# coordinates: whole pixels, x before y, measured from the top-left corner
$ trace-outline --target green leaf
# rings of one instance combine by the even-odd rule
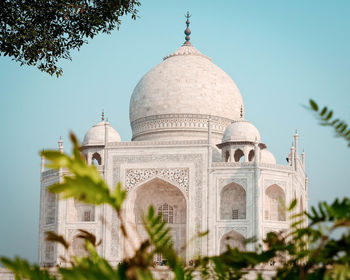
[[[116,186],[112,195],[112,196],[114,199],[114,208],[118,211],[120,211],[123,203],[126,197],[127,192],[122,187],[121,183],[119,181]]]
[[[293,199],[293,200],[289,206],[288,209],[288,211],[290,211],[295,208],[295,207],[297,204],[297,199]]]
[[[333,115],[333,111],[329,111],[327,115],[324,119],[327,121],[330,120]]]
[[[327,107],[325,106],[320,113],[320,116],[323,116],[327,111]]]
[[[310,105],[313,110],[317,112],[318,110],[318,106],[316,102],[314,100],[310,99],[309,102]]]

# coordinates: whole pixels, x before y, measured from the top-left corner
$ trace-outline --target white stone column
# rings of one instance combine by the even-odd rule
[[[252,204],[253,213],[252,217],[253,221],[253,230],[259,244],[262,240],[262,232],[261,234],[262,229],[263,213],[261,210],[263,205],[262,199],[263,201],[263,196],[259,196],[261,195],[263,186],[262,185],[260,189],[259,183],[260,173],[259,165],[260,157],[260,149],[258,141],[256,140],[254,144],[255,161],[254,176],[253,200],[253,206]]]
[[[245,146],[243,150],[244,156],[244,162],[249,162],[249,154],[250,148],[249,146]]]
[[[41,156],[41,173],[45,171],[45,157],[43,156]]]
[[[235,148],[231,146],[230,149],[230,158],[229,162],[235,162],[234,156],[236,149]]]

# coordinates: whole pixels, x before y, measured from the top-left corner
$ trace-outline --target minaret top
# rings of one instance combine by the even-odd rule
[[[188,11],[187,14],[185,16],[187,20],[186,21],[187,28],[185,29],[184,33],[186,36],[185,35],[185,40],[184,45],[191,45],[190,41],[190,37],[191,31],[189,28],[190,21],[189,20],[189,19],[191,16]]]
[[[59,151],[62,153],[63,153],[63,141],[61,135],[58,142]]]

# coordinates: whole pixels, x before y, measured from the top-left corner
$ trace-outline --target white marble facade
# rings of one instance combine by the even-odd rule
[[[68,255],[61,246],[45,241],[45,232],[52,230],[63,235],[72,245],[73,254],[84,254],[81,243],[76,237],[79,228],[90,231],[103,241],[98,252],[114,265],[133,253],[133,249],[145,236],[140,215],[152,204],[169,224],[176,249],[188,261],[199,255],[212,255],[221,253],[228,245],[254,251],[255,244],[244,245],[243,239],[255,236],[259,243],[268,232],[287,228],[291,222],[283,209],[296,197],[301,202],[298,211],[308,208],[307,179],[305,172],[305,155],[299,156],[297,133],[285,165],[278,165],[272,153],[267,150],[256,127],[244,118],[244,107],[240,91],[230,77],[207,57],[187,42],[144,76],[136,86],[130,100],[130,120],[133,133],[132,141],[123,141],[111,125],[103,120],[88,131],[82,143],[82,151],[90,165],[94,163],[112,189],[120,180],[128,194],[124,207],[124,216],[133,244],[128,244],[121,234],[116,214],[107,206],[94,207],[71,200],[57,200],[56,196],[47,192],[47,187],[61,179],[65,171],[41,170],[41,195],[39,263],[43,266],[65,265],[59,257]],[[194,240],[185,249],[185,244],[199,233],[210,229],[206,237]]]

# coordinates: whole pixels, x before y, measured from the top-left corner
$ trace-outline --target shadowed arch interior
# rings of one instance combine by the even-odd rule
[[[281,221],[285,221],[286,219],[285,208],[285,194],[283,190],[280,186],[274,184],[270,186],[265,190],[264,209],[265,211],[264,216],[265,220]]]
[[[164,221],[168,222],[169,229],[172,235],[175,248],[184,258],[185,254],[184,248],[186,243],[186,233],[187,207],[186,200],[182,192],[177,187],[166,181],[159,178],[155,178],[139,186],[133,193],[129,203],[131,212],[128,219],[129,223],[134,223],[139,236],[143,241],[147,236],[142,223],[142,215],[148,211],[149,206],[153,205],[158,214],[162,215]]]
[[[100,165],[102,164],[102,160],[100,154],[96,152],[92,155],[92,164],[95,165]]]
[[[237,149],[234,154],[234,158],[235,162],[238,162],[244,160],[244,154],[242,150],[241,149]]]
[[[71,246],[73,253],[76,256],[82,257],[83,256],[87,256],[87,252],[85,248],[85,239],[81,238],[77,236],[76,235],[73,239]]]
[[[252,148],[252,151],[251,149],[248,155],[248,159],[249,161],[253,161],[255,157],[255,152]]]
[[[220,219],[230,220],[233,219],[246,219],[246,193],[243,187],[236,183],[232,182],[224,187],[221,192],[220,197]]]
[[[234,230],[232,230],[225,234],[224,234],[220,241],[220,253],[222,253],[226,251],[228,246],[231,248],[237,248],[242,251],[244,251],[246,250],[245,241],[244,243],[245,239],[244,236]]]

